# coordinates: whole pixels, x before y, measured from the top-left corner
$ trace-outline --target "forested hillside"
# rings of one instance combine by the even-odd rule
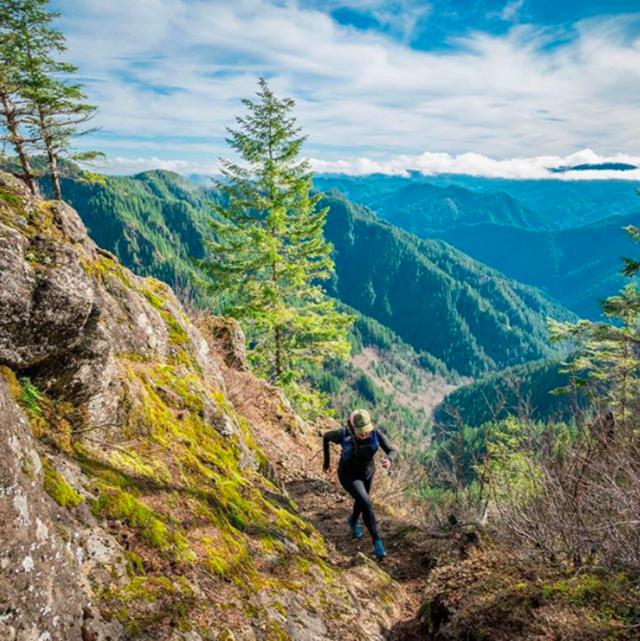
[[[553,391],[568,385],[569,379],[567,375],[562,373],[562,364],[557,360],[541,360],[505,369],[497,373],[488,374],[471,384],[463,386],[449,394],[435,410],[434,417],[438,434],[449,433],[464,425],[476,428],[487,422],[498,421],[512,415],[518,416],[535,421],[545,420],[566,420],[575,408],[577,399],[574,395],[552,394]]]
[[[552,354],[546,338],[546,317],[569,318],[570,313],[547,299],[536,290],[506,278],[442,242],[421,240],[377,219],[373,213],[341,197],[328,196],[323,203],[331,208],[326,231],[328,238],[334,243],[337,276],[336,293],[341,300],[393,330],[415,348],[432,354],[463,375],[477,375],[483,372],[540,358]]]
[[[494,267],[508,276],[541,288],[577,314],[584,317],[597,318],[601,313],[598,302],[620,288],[624,282],[620,270],[620,258],[632,252],[633,245],[623,227],[640,223],[640,213],[623,217],[612,217],[589,225],[558,231],[534,231],[511,226],[490,224],[464,225],[453,227],[441,233],[439,237],[478,260]]]
[[[315,181],[319,187],[338,190],[357,202],[365,203],[386,220],[424,239],[441,239],[476,259],[519,281],[539,288],[578,315],[590,318],[600,317],[599,301],[621,286],[622,278],[619,272],[620,258],[631,251],[631,243],[623,228],[640,221],[640,200],[632,183],[625,181],[513,181],[462,176],[427,177],[412,173],[408,178],[376,175],[360,177],[319,176]]]
[[[82,180],[79,175],[75,178],[63,178],[62,183],[66,201],[79,211],[93,239],[101,246],[115,253],[122,262],[142,275],[152,275],[180,288],[189,286],[197,270],[193,261],[204,256],[202,237],[206,229],[206,220],[211,215],[210,196],[177,174],[158,170],[146,172],[130,177],[111,176],[103,182],[92,183]],[[46,194],[50,188],[45,178],[40,183]]]

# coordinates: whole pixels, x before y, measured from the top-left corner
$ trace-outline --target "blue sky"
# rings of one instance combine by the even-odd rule
[[[111,3],[100,0],[53,0],[52,6],[63,14],[60,26],[68,38],[70,60],[78,65],[91,99],[99,106],[99,131],[90,143],[109,154],[109,171],[126,173],[159,166],[184,172],[215,172],[219,156],[229,155],[224,142],[225,130],[241,110],[240,98],[253,94],[257,76],[267,76],[277,93],[296,98],[298,118],[309,138],[305,151],[317,169],[361,173],[369,171],[402,171],[411,166],[428,171],[462,171],[487,175],[537,176],[548,165],[613,158],[640,163],[640,0],[390,0],[131,0]]]

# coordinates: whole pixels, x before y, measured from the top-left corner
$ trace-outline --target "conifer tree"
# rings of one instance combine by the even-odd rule
[[[241,320],[246,328],[253,361],[261,372],[279,382],[285,382],[295,374],[302,360],[320,362],[331,356],[345,356],[350,348],[345,333],[353,318],[337,311],[334,302],[327,297],[321,283],[331,278],[334,272],[330,244],[325,241],[323,231],[328,209],[317,208],[321,196],[312,194],[312,176],[307,162],[298,158],[305,139],[292,113],[295,103],[291,98],[278,99],[264,79],[260,79],[256,100],[243,99],[247,114],[237,118],[238,129],[229,129],[228,144],[236,151],[241,161],[221,160],[225,180],[218,182],[222,202],[216,206],[217,218],[211,221],[217,239],[209,243],[209,258],[204,265],[216,280],[220,311]]]
[[[37,192],[36,183],[28,152],[29,143],[34,142],[26,139],[23,130],[23,121],[26,115],[26,108],[25,101],[18,94],[19,83],[14,62],[15,50],[15,35],[8,27],[8,13],[3,10],[0,14],[0,112],[6,132],[2,141],[8,143],[14,149],[22,170],[22,177],[33,195]]]
[[[618,426],[624,428],[629,425],[640,410],[640,292],[635,282],[629,282],[619,293],[604,300],[601,304],[604,316],[612,322],[599,323],[583,320],[573,323],[563,323],[551,322],[551,336],[553,340],[569,340],[578,346],[577,356],[566,365],[566,371],[573,375],[571,385],[585,389],[600,412],[610,414]],[[640,261],[624,257],[622,273],[626,276],[635,278],[640,272]],[[640,229],[629,225],[626,230],[633,240],[640,243]]]
[[[77,160],[88,160],[97,157],[97,152],[87,152],[73,155],[70,150],[72,139],[93,131],[83,127],[95,114],[96,108],[84,102],[86,98],[81,85],[67,79],[78,70],[74,66],[57,59],[66,49],[64,35],[50,24],[59,14],[48,10],[48,0],[3,0],[4,8],[2,24],[10,43],[9,49],[11,72],[17,92],[24,104],[24,122],[27,126],[32,141],[36,141],[46,156],[55,198],[61,199],[59,159],[64,156]]]

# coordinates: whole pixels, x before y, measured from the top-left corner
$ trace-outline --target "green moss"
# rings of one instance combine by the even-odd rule
[[[602,623],[613,623],[620,620],[626,625],[640,625],[640,606],[638,584],[627,575],[623,573],[611,573],[593,574],[585,573],[541,585],[541,592],[544,599],[556,603],[562,603],[579,608],[585,608],[591,611],[593,619]]]
[[[159,515],[139,501],[134,495],[127,491],[105,487],[94,502],[92,508],[94,515],[123,521],[138,531],[143,539],[152,547],[164,552],[180,551],[186,547],[183,537],[171,530]]]
[[[48,495],[62,507],[67,508],[72,508],[76,507],[83,502],[83,498],[72,488],[55,468],[52,462],[48,458],[43,457],[42,462],[44,475],[43,486]]]
[[[269,621],[266,626],[265,632],[267,641],[291,641],[291,637],[277,622],[273,621]]]
[[[143,289],[142,293],[151,305],[156,309],[160,311],[164,311],[164,301],[158,296],[151,291],[147,289]]]
[[[145,576],[146,574],[144,566],[144,561],[141,556],[130,550],[124,550],[124,556],[126,561],[126,565],[127,573],[129,577],[141,576]]]
[[[191,630],[190,613],[197,604],[193,590],[185,577],[179,576],[166,577],[162,576],[137,576],[132,579],[129,584],[112,588],[100,595],[100,603],[109,618],[116,617],[124,627],[126,635],[131,638],[151,626],[158,625],[166,622],[169,626],[184,631]]]
[[[5,366],[0,366],[0,373],[4,378],[8,386],[10,394],[17,402],[20,402],[22,393],[22,388],[14,372],[9,368]]]
[[[22,199],[17,195],[4,189],[0,189],[0,201],[8,205],[12,208],[17,209],[21,209],[23,204]]]

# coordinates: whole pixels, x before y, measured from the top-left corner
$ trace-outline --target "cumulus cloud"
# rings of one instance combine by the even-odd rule
[[[561,30],[515,24],[503,36],[474,32],[456,41],[449,51],[412,50],[401,38],[340,26],[325,12],[297,1],[239,0],[150,0],[108,4],[101,0],[54,0],[54,6],[62,10],[72,61],[79,65],[92,100],[100,107],[101,134],[83,143],[101,147],[114,156],[177,158],[206,165],[227,152],[224,135],[241,108],[239,99],[253,94],[257,75],[267,75],[276,91],[297,99],[297,115],[308,136],[307,154],[323,161],[359,162],[360,156],[375,162],[401,154],[417,157],[423,149],[443,149],[456,158],[474,158],[476,154],[512,158],[524,154],[566,154],[566,150],[590,147],[610,154],[640,149],[638,106],[640,99],[640,14],[588,19]],[[383,12],[385,3],[362,0],[373,11]],[[507,3],[503,11],[515,17],[520,2]],[[417,18],[414,14],[405,28],[409,33]]]
[[[383,161],[366,158],[359,158],[353,161],[325,161],[318,159],[309,159],[314,170],[321,173],[341,173],[351,175],[367,175],[373,173],[396,175],[404,175],[416,171],[426,175],[451,174],[461,174],[493,178],[530,179],[585,180],[602,179],[622,179],[640,181],[640,156],[621,154],[602,156],[589,149],[585,149],[566,156],[545,156],[496,159],[475,153],[465,153],[457,155],[427,152],[417,155],[399,155]],[[629,170],[603,169],[589,169],[554,171],[560,168],[571,168],[583,165],[599,165],[605,163],[620,163],[637,167]]]
[[[490,178],[575,180],[616,179],[640,181],[640,156],[618,154],[609,156],[601,155],[588,148],[566,156],[545,156],[496,159],[478,153],[466,153],[455,155],[446,153],[426,152],[416,155],[397,155],[384,160],[362,157],[351,160],[339,160],[329,161],[316,158],[308,158],[312,168],[316,173],[336,173],[357,176],[367,175],[375,173],[406,176],[411,172],[418,172],[427,176],[442,174],[463,174]],[[164,169],[187,175],[192,174],[219,175],[219,164],[215,162],[204,162],[161,159],[157,157],[142,157],[136,158],[116,157],[103,163],[98,168],[106,173],[121,174],[130,174],[150,169]],[[604,169],[588,169],[572,170],[568,168],[584,165],[600,165],[604,163],[616,163],[635,166],[639,168],[630,170]],[[552,171],[563,167],[563,171]]]

